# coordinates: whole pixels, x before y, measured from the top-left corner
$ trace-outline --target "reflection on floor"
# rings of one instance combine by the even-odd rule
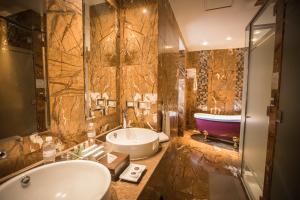
[[[208,144],[215,147],[221,147],[219,148],[230,150],[236,151],[238,150],[233,148],[233,143],[231,142],[224,141],[220,141],[219,139],[212,137],[208,137],[205,141],[204,136],[204,135],[197,132],[194,132],[190,134],[191,139],[207,144]]]
[[[207,199],[212,200],[240,200],[247,199],[237,175],[239,168],[238,152],[221,148],[212,144],[208,144],[191,139],[192,131],[186,131],[184,137],[180,137],[172,139],[169,148],[144,190],[139,197],[140,200],[199,200],[203,200]]]

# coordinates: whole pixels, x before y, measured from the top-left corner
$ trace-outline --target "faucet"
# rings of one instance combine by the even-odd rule
[[[127,115],[127,109],[125,109],[122,111],[123,121],[123,129],[126,129],[127,127],[127,117],[128,113]]]

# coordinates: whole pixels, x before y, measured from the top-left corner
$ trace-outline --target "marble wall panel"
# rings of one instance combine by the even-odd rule
[[[187,116],[187,127],[194,128],[194,121],[193,114],[196,112],[204,112],[220,114],[240,114],[241,110],[243,76],[244,58],[244,49],[240,48],[236,49],[208,50],[193,52],[189,52],[187,55],[187,68],[196,68],[196,89],[194,80],[191,79],[187,80]]]
[[[125,109],[126,105],[126,101],[135,101],[136,105],[134,109],[128,109],[128,119],[131,121],[133,126],[144,127],[149,127],[149,125],[156,129],[157,117],[157,67],[158,61],[157,57],[158,25],[158,5],[156,0],[123,0],[120,11],[120,91],[120,99],[121,109]],[[139,109],[136,104],[140,101],[146,101],[150,103],[150,109]]]
[[[117,98],[117,81],[116,83],[117,70],[119,66],[118,33],[118,18],[117,11],[107,3],[99,4],[90,7],[90,49],[88,59],[88,84],[90,92],[99,92],[102,96],[105,92],[109,99],[116,100]]]
[[[68,1],[56,0],[48,1],[47,10],[47,39],[48,49],[47,53],[50,102],[51,130],[54,135],[59,135],[63,140],[66,139],[75,140],[82,134],[85,127],[84,98],[84,81],[83,58],[83,53],[82,6],[82,1],[80,0]]]

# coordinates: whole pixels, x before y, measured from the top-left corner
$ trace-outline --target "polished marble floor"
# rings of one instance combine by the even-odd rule
[[[185,131],[184,137],[179,137],[173,138],[167,151],[148,183],[139,197],[139,200],[208,200],[247,200],[246,196],[237,175],[239,168],[239,161],[238,152],[233,150],[230,146],[216,145],[216,143],[209,142],[207,143],[200,140],[193,139],[193,132],[189,131]]]

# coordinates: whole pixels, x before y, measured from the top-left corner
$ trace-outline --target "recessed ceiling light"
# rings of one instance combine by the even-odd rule
[[[253,43],[254,42],[258,40],[257,38],[252,38]]]
[[[232,37],[228,36],[229,37],[226,37],[227,42],[228,41],[232,40]]]
[[[253,34],[257,35],[261,33],[262,32],[258,30],[253,32],[255,33]]]
[[[203,47],[204,46],[208,45],[208,43],[209,42],[205,41],[203,42],[202,43]]]
[[[146,14],[148,11],[146,8],[143,8],[142,13]]]

